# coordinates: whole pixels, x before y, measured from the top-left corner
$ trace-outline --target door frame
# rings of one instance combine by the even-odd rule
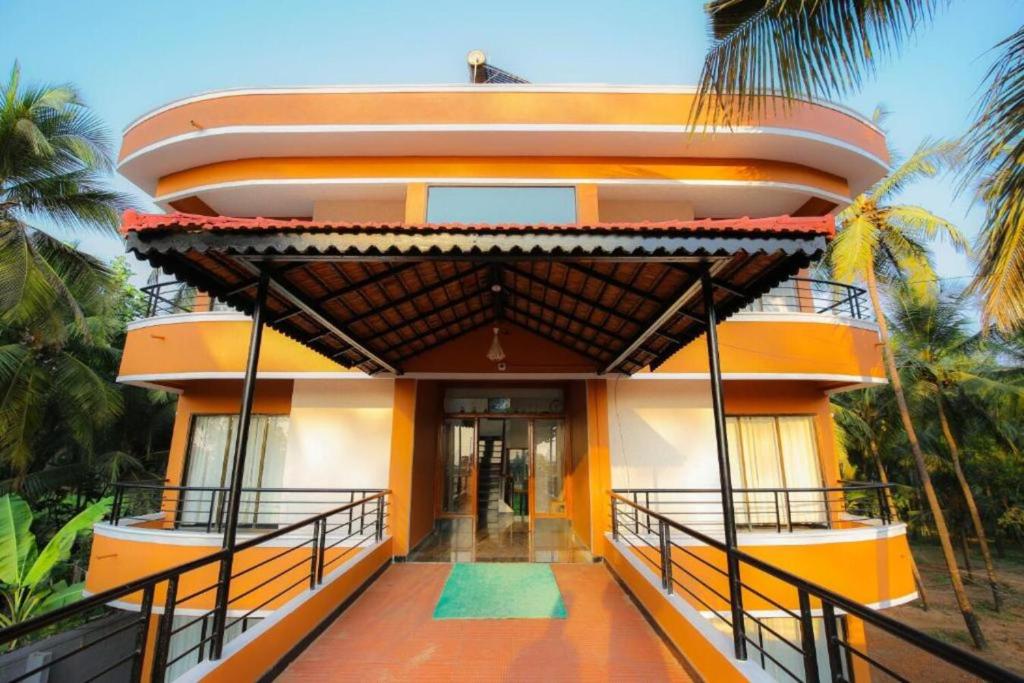
[[[463,519],[469,517],[477,520],[479,419],[528,419],[529,474],[528,485],[529,513],[529,530],[533,531],[536,519],[572,519],[572,437],[568,407],[569,387],[567,382],[444,382],[439,388],[439,397],[441,401],[435,467],[434,519]],[[562,410],[557,413],[517,413],[509,412],[449,413],[444,411],[444,400],[447,389],[460,388],[557,388],[563,391]],[[533,425],[535,419],[559,420],[563,424],[564,438],[562,463],[563,467],[563,489],[566,507],[561,514],[540,513],[535,512],[535,475]],[[472,500],[470,514],[461,514],[443,512],[444,483],[446,455],[445,426],[448,420],[472,419],[474,423],[474,445],[471,479]]]

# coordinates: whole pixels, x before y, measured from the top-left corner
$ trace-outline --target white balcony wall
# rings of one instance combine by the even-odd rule
[[[632,379],[611,380],[609,387],[609,432],[613,488],[658,488],[719,489],[719,477],[709,383],[705,381],[673,380],[648,381]],[[691,524],[714,524],[720,522],[720,503],[716,495],[680,495],[664,494],[664,498],[690,500],[685,506],[659,507],[664,512],[680,511],[679,522]],[[651,499],[652,505],[659,498],[656,494]]]
[[[284,488],[341,488],[372,489],[387,488],[389,481],[394,381],[389,379],[359,379],[355,380],[296,380],[294,384],[283,483]],[[323,495],[305,493],[288,495],[289,500],[331,500]],[[303,511],[312,513],[331,504],[301,506]]]

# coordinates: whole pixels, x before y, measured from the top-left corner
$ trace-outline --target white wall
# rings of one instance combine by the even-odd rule
[[[718,470],[709,383],[705,381],[617,379],[609,382],[609,434],[611,449],[612,483],[615,488],[718,488]]]
[[[296,380],[294,384],[283,487],[356,488],[387,488],[389,479],[394,381],[390,379],[356,379],[352,380]]]

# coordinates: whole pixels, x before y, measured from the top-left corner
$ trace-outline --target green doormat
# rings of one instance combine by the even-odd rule
[[[549,565],[524,563],[476,563],[472,564],[456,564],[447,580],[433,615],[436,619],[566,619],[566,609],[553,573]]]

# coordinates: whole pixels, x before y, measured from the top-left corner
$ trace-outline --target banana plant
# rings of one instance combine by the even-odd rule
[[[110,511],[111,498],[103,499],[85,508],[56,532],[43,549],[39,551],[36,538],[30,529],[33,519],[32,511],[24,500],[14,495],[5,495],[0,498],[0,591],[6,603],[6,611],[0,613],[0,627],[7,627],[76,601],[81,597],[83,583],[69,584],[64,581],[51,581],[51,575],[58,564],[67,560],[79,533],[90,529]]]

